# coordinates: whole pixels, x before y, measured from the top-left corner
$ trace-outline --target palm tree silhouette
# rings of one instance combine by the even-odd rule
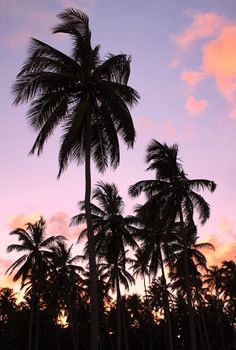
[[[83,298],[82,296],[84,288],[83,285],[83,279],[82,275],[84,272],[83,268],[76,263],[82,258],[78,255],[72,257],[72,250],[73,244],[68,248],[65,242],[66,241],[58,242],[58,243],[51,247],[51,254],[50,277],[49,277],[51,288],[52,293],[57,293],[57,297],[59,301],[59,309],[63,309],[67,311],[69,318],[69,322],[72,332],[72,338],[73,342],[74,350],[78,349],[79,340],[78,339],[78,329],[77,310]]]
[[[165,267],[163,253],[164,247],[169,241],[173,240],[173,234],[169,234],[170,226],[161,218],[161,214],[160,207],[156,209],[155,218],[151,216],[149,210],[146,211],[146,203],[142,206],[137,206],[135,211],[139,220],[141,226],[142,222],[143,228],[140,232],[139,238],[141,242],[140,244],[140,248],[138,251],[138,261],[140,265],[148,271],[149,279],[151,277],[155,279],[160,268],[161,272],[163,289],[165,289],[164,298],[164,315],[167,322],[168,341],[170,350],[173,350],[172,330],[170,310],[167,285],[165,273]]]
[[[178,157],[178,146],[175,144],[169,147],[166,143],[162,144],[156,140],[152,140],[147,148],[146,162],[149,163],[148,170],[155,170],[157,177],[153,180],[149,180],[139,181],[128,189],[131,196],[137,196],[142,192],[146,193],[147,199],[145,210],[149,213],[149,218],[154,217],[157,210],[158,206],[162,205],[162,218],[165,218],[172,223],[177,219],[179,220],[184,241],[184,248],[183,246],[184,256],[183,263],[185,274],[185,288],[187,299],[189,318],[190,335],[191,345],[191,350],[197,350],[196,337],[190,282],[190,275],[188,261],[187,238],[187,231],[184,227],[193,222],[194,211],[197,211],[201,225],[204,224],[210,215],[210,208],[208,204],[197,191],[207,189],[213,192],[217,185],[212,181],[201,179],[190,180],[185,173]]]
[[[127,260],[126,255],[126,246],[130,246],[132,248],[136,248],[137,244],[135,240],[135,235],[137,235],[137,228],[133,225],[137,220],[132,216],[123,216],[124,208],[124,203],[115,184],[110,184],[99,182],[93,192],[93,196],[92,198],[97,200],[98,206],[92,203],[90,203],[94,230],[96,233],[95,240],[95,244],[98,260],[105,259],[105,263],[104,268],[110,271],[109,281],[117,293],[117,322],[118,326],[117,337],[117,349],[120,350],[121,346],[121,322],[120,324],[121,314],[120,305],[121,299],[120,288],[119,284],[120,280],[128,289],[127,278],[129,282],[133,282],[132,277],[125,268],[125,264]],[[72,218],[72,223],[77,225],[86,221],[86,213],[82,212]],[[80,233],[79,239],[82,239],[88,231],[88,227]],[[80,209],[85,210],[85,202],[80,202]],[[86,246],[86,251],[88,254],[88,246]]]
[[[12,274],[17,269],[18,269],[13,278],[13,281],[21,280],[21,287],[29,286],[29,290],[31,297],[31,315],[29,329],[29,350],[33,349],[38,350],[38,344],[39,320],[38,318],[39,310],[39,301],[43,288],[48,268],[48,265],[50,257],[50,252],[49,250],[55,242],[60,242],[65,238],[59,235],[46,238],[46,223],[42,217],[33,224],[28,222],[26,225],[26,229],[18,228],[10,232],[10,235],[17,235],[18,237],[19,244],[12,244],[7,247],[7,251],[10,252],[15,251],[24,253],[21,257],[14,262],[8,269],[6,273]],[[33,326],[35,323],[34,348],[32,343],[33,337]]]
[[[100,171],[104,171],[110,162],[114,168],[118,166],[120,158],[118,134],[124,141],[128,147],[132,147],[135,139],[135,132],[131,116],[128,108],[138,101],[139,96],[137,92],[126,84],[129,78],[131,58],[123,54],[108,56],[107,60],[101,61],[99,54],[99,46],[91,47],[91,35],[88,18],[83,12],[70,8],[65,10],[58,15],[60,23],[53,28],[53,33],[64,33],[69,35],[73,40],[71,56],[66,55],[49,45],[37,39],[32,39],[29,54],[13,86],[13,93],[15,97],[14,104],[32,101],[28,113],[29,124],[39,133],[30,152],[40,155],[47,140],[58,125],[62,125],[63,132],[59,154],[59,169],[58,178],[67,167],[70,161],[74,160],[79,164],[85,162],[85,206],[88,231],[88,246],[89,252],[91,307],[91,349],[96,350],[98,341],[97,289],[96,288],[96,269],[92,220],[90,210],[91,184],[91,157]]]

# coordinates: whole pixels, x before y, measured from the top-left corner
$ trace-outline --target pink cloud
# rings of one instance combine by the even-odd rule
[[[236,44],[235,46],[236,38],[236,25],[232,25],[224,28],[216,39],[206,44],[203,49],[203,68],[206,74],[210,75],[215,79],[217,88],[225,97],[232,104],[234,100],[234,94],[236,90]]]
[[[186,49],[191,43],[200,39],[208,38],[217,35],[226,23],[226,19],[224,17],[212,12],[206,13],[194,13],[188,14],[192,21],[189,27],[188,27],[181,33],[173,37],[174,42],[183,49]]]
[[[36,213],[33,213],[28,215],[22,214],[11,216],[8,220],[8,224],[10,228],[10,229],[23,228],[24,228],[25,224],[29,223],[34,223],[40,218],[40,214]]]
[[[72,240],[78,237],[81,230],[81,227],[75,226],[70,227],[69,224],[70,226],[71,217],[66,213],[62,212],[58,212],[51,216],[47,221],[47,229],[49,234],[52,235],[64,235],[68,240]]]
[[[234,109],[231,110],[230,116],[232,119],[236,119],[236,106],[232,108]]]
[[[142,134],[146,132],[152,128],[152,120],[148,117],[140,117],[142,118],[137,118],[135,123],[136,125],[137,131]]]
[[[216,265],[220,266],[223,260],[235,260],[236,256],[236,245],[235,241],[230,241],[223,243],[214,235],[212,235],[207,238],[207,241],[213,244],[215,248],[215,251],[209,250],[205,250],[204,253],[206,255],[208,263],[208,266]]]
[[[193,96],[189,96],[191,97],[188,97],[186,102],[185,107],[190,114],[195,115],[199,114],[202,111],[206,108],[208,104],[206,100],[202,99],[198,100]]]
[[[5,273],[6,270],[10,267],[13,262],[12,260],[8,259],[0,259],[0,269],[1,273]]]
[[[200,71],[190,70],[186,70],[182,72],[180,78],[184,81],[189,85],[192,86],[196,85],[201,81],[204,79],[205,75],[204,73]]]
[[[175,58],[170,62],[168,67],[171,69],[175,69],[177,67],[181,64],[181,59],[178,57]]]
[[[159,139],[160,138],[164,142],[167,140],[171,140],[174,142],[176,141],[177,135],[177,131],[175,123],[173,120],[169,119],[170,120],[166,120],[164,123],[156,125],[155,127]]]
[[[48,219],[46,221],[47,231],[48,235],[63,235],[69,240],[77,238],[81,228],[75,227],[69,227],[70,223],[71,217],[67,214],[63,212],[58,212],[53,215]],[[18,228],[24,228],[27,223],[34,223],[40,219],[41,215],[37,213],[33,213],[31,214],[21,214],[10,217],[8,221],[8,225],[12,230]],[[1,259],[0,262],[1,265]]]

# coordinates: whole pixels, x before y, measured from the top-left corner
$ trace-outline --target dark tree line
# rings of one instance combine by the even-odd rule
[[[10,232],[18,237],[18,243],[9,246],[8,251],[17,251],[23,255],[8,268],[8,273],[14,273],[14,281],[21,280],[25,300],[19,304],[12,289],[2,288],[0,299],[1,319],[0,348],[37,350],[42,349],[79,349],[104,350],[108,349],[143,350],[154,349],[229,350],[234,348],[235,310],[235,262],[226,260],[221,267],[208,267],[202,249],[214,249],[210,243],[198,243],[196,217],[201,225],[210,217],[210,208],[200,191],[208,190],[213,193],[217,185],[212,181],[201,179],[189,179],[178,157],[178,145],[169,146],[152,139],[147,149],[146,160],[149,170],[155,171],[153,180],[142,180],[128,188],[130,196],[136,197],[143,193],[146,198],[145,202],[137,206],[132,216],[124,216],[124,203],[115,184],[98,183],[92,194],[91,171],[92,159],[101,173],[110,165],[116,168],[120,161],[119,136],[129,148],[134,146],[135,130],[129,109],[139,100],[139,94],[128,85],[131,58],[125,54],[109,55],[105,61],[100,58],[98,45],[92,48],[88,17],[80,11],[68,8],[58,15],[60,23],[53,29],[53,33],[66,33],[72,38],[72,50],[69,56],[39,40],[32,38],[28,56],[17,77],[13,90],[15,105],[29,101],[28,120],[38,134],[31,151],[40,155],[47,140],[58,126],[63,126],[59,156],[59,177],[71,161],[85,164],[85,196],[79,207],[80,213],[71,220],[73,225],[85,223],[86,227],[79,236],[79,241],[86,238],[83,256],[72,256],[72,246],[68,247],[64,236],[46,237],[46,225],[43,219]],[[144,280],[144,295],[124,294],[135,281],[138,275]],[[61,317],[66,318],[66,326],[59,322]]]
[[[177,222],[166,232],[159,232],[156,224],[152,231],[144,227],[137,216],[123,216],[122,212],[124,204],[115,185],[99,183],[93,194],[99,205],[92,204],[96,232],[95,237],[97,257],[99,327],[100,339],[99,345],[101,349],[117,349],[121,348],[146,350],[153,349],[186,349],[190,347],[188,302],[187,298],[183,257],[184,245]],[[8,349],[85,349],[89,347],[89,327],[91,316],[89,290],[89,276],[86,264],[88,260],[88,249],[85,245],[83,256],[72,256],[72,248],[61,235],[45,238],[45,221],[41,219],[34,224],[28,224],[25,229],[17,229],[10,233],[17,235],[19,244],[13,244],[8,247],[8,251],[16,250],[25,253],[7,270],[14,273],[14,281],[21,279],[24,296],[23,301],[17,303],[17,296],[12,289],[3,287],[0,291],[0,347]],[[224,261],[220,267],[214,266],[208,267],[202,249],[214,249],[210,243],[197,243],[196,229],[188,232],[187,245],[190,274],[190,283],[197,349],[234,349],[236,301],[236,264],[232,261]],[[143,294],[128,294],[129,286],[135,283],[137,274],[146,282]],[[72,219],[73,224],[85,221],[84,212]],[[84,229],[79,237],[81,238],[87,233]],[[129,254],[128,248],[132,248],[132,254]]]

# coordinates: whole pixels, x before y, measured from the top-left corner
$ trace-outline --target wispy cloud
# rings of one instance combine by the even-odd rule
[[[63,235],[69,240],[77,239],[80,231],[81,231],[81,225],[80,227],[76,227],[74,226],[70,227],[70,224],[71,218],[67,213],[63,212],[58,212],[51,216],[47,221],[47,230],[50,235]]]
[[[231,112],[229,114],[232,119],[236,119],[236,37],[236,23],[221,16],[213,12],[199,13],[192,13],[187,13],[191,21],[190,25],[185,28],[181,33],[173,37],[174,42],[182,49],[189,48],[191,44],[202,39],[201,44],[201,48],[199,52],[201,58],[199,66],[199,69],[191,70],[186,69],[181,73],[180,78],[188,84],[192,88],[201,83],[203,79],[210,77],[214,79],[216,88],[225,99],[231,108]],[[187,99],[185,107],[191,114],[196,115],[206,108],[208,102],[204,99],[198,101],[191,96]],[[184,64],[184,59],[182,54],[182,59]]]
[[[208,103],[205,99],[197,99],[193,96],[191,96],[187,98],[186,102],[185,107],[188,112],[193,115],[197,115],[201,112],[207,107]]]
[[[208,38],[217,35],[226,23],[227,22],[224,17],[212,12],[205,13],[187,13],[191,20],[191,23],[184,31],[177,35],[173,36],[173,40],[180,48],[185,49],[189,47],[189,45],[198,40]]]
[[[207,250],[203,253],[207,256],[208,266],[216,265],[220,266],[223,261],[226,260],[235,260],[236,256],[236,245],[235,241],[230,241],[223,243],[218,239],[216,235],[211,235],[207,237],[207,241],[213,244],[215,248],[215,251],[209,250]]]
[[[234,103],[234,95],[236,91],[236,29],[236,25],[225,27],[220,34],[216,39],[209,42],[204,46],[203,51],[203,68],[206,74],[207,74],[215,79],[218,90],[224,95],[228,102]]]
[[[153,126],[153,122],[151,118],[147,117],[140,117],[135,120],[135,124],[136,128],[138,134],[143,134],[149,131]]]
[[[0,272],[1,274],[6,272],[6,270],[10,267],[13,262],[12,260],[8,259],[0,259]]]
[[[180,76],[183,81],[185,81],[188,85],[193,86],[197,85],[199,83],[204,79],[205,75],[203,72],[194,70],[184,70],[181,74]]]
[[[40,218],[40,214],[36,213],[31,213],[33,214],[22,214],[11,216],[8,220],[8,224],[10,228],[10,229],[23,228],[28,223],[35,223]]]
[[[179,57],[174,58],[171,62],[170,62],[168,66],[170,69],[174,69],[180,65],[181,63],[181,58]]]

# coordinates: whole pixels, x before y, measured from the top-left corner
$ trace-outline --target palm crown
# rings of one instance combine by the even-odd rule
[[[99,46],[92,48],[88,17],[82,12],[74,9],[67,9],[58,15],[60,23],[53,28],[53,33],[65,33],[71,35],[73,42],[71,57],[37,39],[31,39],[29,54],[13,86],[13,92],[15,96],[14,104],[32,101],[28,113],[29,124],[39,133],[30,153],[37,151],[38,156],[42,151],[44,144],[57,126],[62,123],[63,136],[62,134],[59,156],[59,175],[67,167],[69,160],[75,160],[79,163],[83,162],[85,157],[86,134],[85,130],[89,123],[91,135],[91,153],[99,170],[104,171],[110,162],[115,168],[119,162],[119,144],[117,133],[122,137],[128,146],[132,146],[135,139],[135,132],[131,116],[128,107],[136,103],[139,97],[138,93],[126,84],[129,78],[131,58],[123,54],[115,55],[110,54],[105,61],[100,60]]]

